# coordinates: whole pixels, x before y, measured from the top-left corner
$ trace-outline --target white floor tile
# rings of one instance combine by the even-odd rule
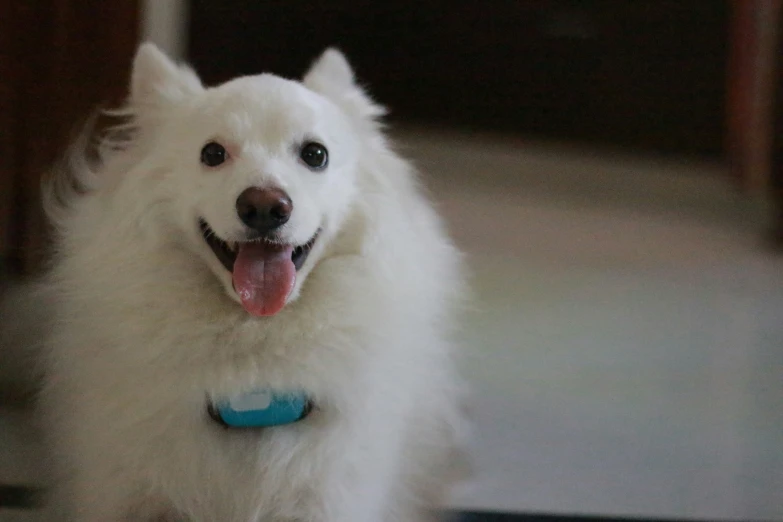
[[[467,318],[466,369],[476,390],[476,435],[472,449],[478,473],[455,497],[454,506],[548,512],[749,520],[783,518],[783,313],[783,257],[773,257],[760,248],[762,204],[737,197],[714,165],[591,155],[580,152],[418,136],[407,144],[422,166],[456,236],[471,258],[478,309]]]

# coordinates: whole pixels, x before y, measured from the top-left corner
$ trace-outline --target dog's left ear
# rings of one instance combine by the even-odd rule
[[[353,71],[345,57],[341,52],[333,48],[329,48],[316,60],[305,75],[302,83],[307,87],[330,99],[353,117],[370,120],[383,116],[386,112],[385,108],[375,103],[364,90],[356,82]]]
[[[155,113],[163,109],[168,105],[174,104],[193,94],[204,90],[201,82],[194,72],[188,67],[176,64],[162,52],[153,43],[143,43],[139,48],[134,59],[131,77],[130,98],[131,105],[139,112]]]

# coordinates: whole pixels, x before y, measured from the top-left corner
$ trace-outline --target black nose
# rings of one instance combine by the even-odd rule
[[[293,209],[293,203],[285,192],[277,188],[260,188],[252,187],[243,191],[237,199],[236,204],[237,213],[241,221],[250,228],[262,234],[266,234],[275,230],[287,222]]]

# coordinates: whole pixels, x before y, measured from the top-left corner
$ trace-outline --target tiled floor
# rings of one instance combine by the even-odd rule
[[[559,147],[424,133],[406,133],[401,148],[417,159],[459,243],[467,250],[474,275],[475,308],[465,320],[466,370],[475,389],[475,476],[452,499],[455,507],[536,512],[738,520],[783,518],[783,257],[770,256],[760,245],[763,205],[736,196],[720,178],[720,168],[710,165],[602,154]],[[0,479],[35,477],[35,455],[26,447],[23,421],[0,413]]]
[[[783,258],[770,255],[761,246],[763,205],[736,197],[715,165],[600,155],[568,149],[418,136],[407,145],[425,171],[435,173],[430,181],[457,238],[468,251],[475,275],[476,309],[466,324],[467,371],[476,389],[476,434],[473,450],[478,472],[473,483],[454,498],[457,506],[540,512],[739,519],[783,519]]]

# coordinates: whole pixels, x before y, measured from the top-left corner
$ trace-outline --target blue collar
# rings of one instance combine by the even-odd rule
[[[287,392],[281,393],[270,390],[258,390],[233,397],[227,400],[215,402],[209,401],[207,406],[209,414],[213,419],[226,427],[233,428],[259,428],[277,426],[294,423],[303,419],[310,413],[312,406],[310,399],[302,392]]]

